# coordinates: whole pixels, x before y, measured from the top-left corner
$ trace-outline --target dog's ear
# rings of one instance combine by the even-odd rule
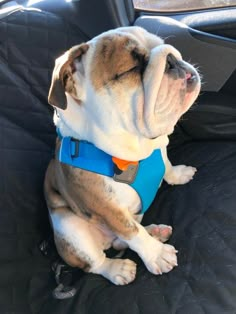
[[[89,45],[85,43],[78,45],[73,47],[57,59],[56,60],[54,69],[52,75],[51,85],[49,90],[48,99],[49,104],[64,110],[67,108],[67,101],[65,93],[68,80],[72,78],[72,74],[76,71],[75,64],[74,65],[75,59],[80,61],[81,56],[89,49]],[[68,92],[72,92],[69,89]]]

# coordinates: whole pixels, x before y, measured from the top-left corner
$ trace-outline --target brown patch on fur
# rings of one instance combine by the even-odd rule
[[[63,207],[68,205],[64,198],[61,195],[58,191],[56,187],[55,174],[54,172],[55,168],[55,160],[51,160],[47,170],[44,182],[44,191],[45,197],[47,204],[48,208],[52,211],[57,208]]]
[[[78,169],[62,164],[62,171],[66,181],[67,191],[76,204],[80,204],[79,207],[72,209],[80,215],[86,215],[86,219],[89,215],[91,220],[95,220],[100,224],[105,225],[117,235],[121,236],[126,239],[130,239],[138,232],[138,228],[134,219],[126,208],[119,208],[119,204],[116,203],[114,191],[112,191],[111,187],[105,183],[103,176],[98,175],[84,170]]]
[[[86,53],[89,47],[89,45],[85,43],[82,44],[73,46],[73,47],[69,49],[68,54],[68,60],[71,60],[72,61],[79,57],[85,53]]]
[[[85,271],[89,271],[90,268],[92,264],[92,261],[86,253],[79,250],[79,248],[75,248],[64,238],[59,234],[55,233],[54,236],[55,243],[57,250],[59,254],[66,262],[68,264],[73,267],[78,267],[84,270]]]
[[[138,233],[138,227],[135,220],[132,216],[127,208],[120,208],[115,197],[115,193],[110,185],[106,183],[103,177],[99,175],[63,164],[56,159],[51,161],[46,173],[44,188],[47,205],[51,213],[57,213],[62,216],[71,211],[76,215],[88,222],[90,226],[102,226],[97,228],[98,234],[101,233],[101,238],[93,240],[97,242],[98,250],[103,250],[104,244],[101,240],[108,236],[101,230],[109,230],[121,238],[129,240]],[[76,247],[61,234],[54,232],[55,243],[59,254],[68,264],[74,267],[79,267],[85,271],[89,271],[93,262],[89,256],[89,252],[83,251]],[[60,139],[56,140],[56,157],[60,144]],[[112,240],[109,244],[109,237],[107,244],[111,246]],[[110,247],[106,245],[106,248]]]
[[[94,53],[92,66],[91,73],[91,79],[95,89],[97,90],[104,86],[108,84],[113,84],[113,86],[121,80],[128,78],[126,83],[130,86],[140,84],[140,75],[145,62],[147,62],[147,50],[143,47],[139,45],[137,41],[125,35],[116,34],[111,36],[109,35],[102,37],[96,45],[96,49]]]
[[[88,51],[89,45],[85,43],[82,44],[74,46],[70,49],[60,58],[58,59],[61,59],[61,62],[59,62],[59,76],[61,80],[64,80],[65,79],[65,75],[69,73],[65,71],[70,67],[70,68],[69,72],[72,74],[76,71],[75,67],[74,62],[76,59],[80,60],[82,55]]]
[[[54,209],[63,205],[67,204],[68,208],[82,218],[93,223],[102,225],[116,234],[125,239],[129,239],[138,233],[138,228],[134,219],[127,208],[120,208],[115,198],[115,193],[109,185],[105,183],[103,176],[63,164],[56,160],[51,162],[51,163],[47,171],[45,182],[45,194],[48,207]]]
[[[75,59],[80,59],[83,54],[89,49],[89,45],[84,43],[85,44],[78,45],[73,47],[63,55],[56,60],[55,66],[53,71],[51,84],[48,97],[48,102],[52,105],[58,107],[62,109],[66,109],[67,103],[65,94],[65,90],[70,93],[75,97],[77,96],[75,85],[72,74],[76,71],[74,63]]]
[[[73,77],[73,75],[71,67],[68,67],[65,72],[64,75],[64,81],[65,91],[67,92],[76,98],[77,97],[77,93],[74,80]]]

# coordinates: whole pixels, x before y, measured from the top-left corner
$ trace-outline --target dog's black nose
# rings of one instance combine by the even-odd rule
[[[170,75],[173,79],[180,79],[178,78],[184,79],[186,74],[186,70],[181,61],[177,60],[175,56],[172,54],[168,54],[166,60],[166,62],[165,73]]]
[[[168,54],[166,60],[166,69],[165,69],[167,73],[170,70],[174,69],[178,65],[178,61],[173,54]]]

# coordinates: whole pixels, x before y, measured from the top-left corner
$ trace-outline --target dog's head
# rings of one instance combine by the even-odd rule
[[[117,143],[122,151],[122,142],[124,150],[128,151],[128,145],[131,151],[141,143],[148,143],[161,136],[172,133],[175,125],[178,120],[192,105],[199,93],[200,87],[200,78],[194,67],[182,60],[180,53],[172,46],[164,44],[163,40],[139,27],[126,27],[106,32],[83,44],[73,47],[57,60],[53,73],[51,87],[49,93],[49,103],[58,108],[60,119],[80,138],[92,142],[102,149],[114,155],[113,148]],[[144,148],[143,154],[138,154],[139,158],[150,153]],[[107,148],[111,145],[111,151]]]

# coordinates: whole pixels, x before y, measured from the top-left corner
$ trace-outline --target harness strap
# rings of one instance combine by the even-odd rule
[[[116,181],[128,184],[135,189],[139,196],[142,204],[141,214],[143,214],[150,206],[162,181],[165,172],[165,168],[160,149],[155,150],[149,157],[136,163],[128,163],[126,170],[122,171],[113,161],[113,157],[106,153],[89,142],[76,140],[70,137],[61,137],[61,144],[58,157],[61,162],[69,165],[106,176],[111,177]]]

